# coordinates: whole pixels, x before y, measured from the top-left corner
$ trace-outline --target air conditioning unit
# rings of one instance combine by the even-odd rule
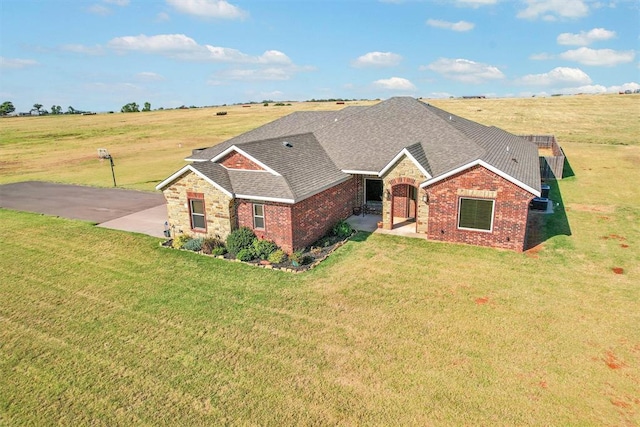
[[[549,197],[550,187],[550,185],[546,184],[542,184],[541,187],[541,198],[545,198],[545,199]]]
[[[550,200],[548,198],[536,197],[531,201],[529,206],[532,210],[545,211],[547,210],[549,203]]]

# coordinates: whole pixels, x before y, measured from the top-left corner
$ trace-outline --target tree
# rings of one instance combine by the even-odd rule
[[[67,114],[76,114],[77,111],[71,106],[69,106],[67,110]]]
[[[142,110],[144,112],[151,111],[151,104],[149,102],[145,102],[144,107]]]
[[[37,114],[41,114],[41,110],[43,105],[41,104],[35,103],[33,106],[33,110],[32,108],[31,112],[36,111],[39,113]]]
[[[124,105],[121,109],[121,112],[125,113],[134,112],[140,112],[138,104],[134,102]]]
[[[15,111],[15,107],[13,106],[12,102],[8,101],[4,102],[0,105],[0,116],[4,116],[10,114]]]
[[[58,105],[52,105],[51,110],[51,114],[56,115],[62,114],[62,107]]]

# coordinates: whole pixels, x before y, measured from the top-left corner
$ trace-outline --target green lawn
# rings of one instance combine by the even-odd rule
[[[0,209],[0,301],[0,425],[579,425],[640,425],[640,146],[636,140],[640,126],[610,132],[603,144],[596,144],[597,136],[583,138],[595,124],[576,119],[572,126],[577,137],[560,139],[574,175],[553,186],[552,197],[560,203],[556,214],[545,218],[547,239],[536,249],[525,254],[392,236],[359,234],[315,269],[301,275],[276,272],[159,247],[159,239],[95,227],[88,223]],[[73,182],[72,173],[52,168],[49,180]],[[24,159],[14,140],[0,148]],[[22,177],[5,169],[0,178],[7,183]],[[633,97],[601,97],[609,102],[626,102]],[[450,100],[451,108],[472,109],[457,100]],[[572,99],[555,99],[558,110]],[[142,163],[130,147],[131,163]],[[513,111],[533,116],[535,108]],[[4,134],[19,132],[6,127],[1,119]],[[554,127],[552,111],[545,126]],[[79,155],[68,142],[70,157]]]

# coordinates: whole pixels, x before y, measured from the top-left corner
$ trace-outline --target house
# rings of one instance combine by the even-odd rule
[[[350,106],[338,111],[296,112],[209,148],[195,150],[186,160],[191,162],[155,187],[163,192],[167,201],[169,221],[175,232],[225,237],[235,228],[245,226],[252,228],[258,237],[272,240],[287,251],[305,247],[322,237],[337,221],[347,218],[364,207],[381,215],[382,228],[389,229],[406,220],[415,222],[415,232],[425,234],[427,239],[495,247],[521,251],[525,248],[529,201],[541,194],[538,151],[535,144],[498,128],[485,126],[449,113],[413,98],[395,97],[368,107]]]

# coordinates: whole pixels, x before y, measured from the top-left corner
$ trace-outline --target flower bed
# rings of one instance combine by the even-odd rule
[[[308,247],[290,254],[286,254],[272,242],[264,240],[257,239],[251,230],[243,228],[234,231],[227,239],[226,245],[218,239],[212,238],[192,238],[187,235],[180,235],[162,242],[161,246],[182,250],[186,250],[204,255],[235,262],[240,262],[262,268],[278,270],[295,273],[307,271],[317,266],[323,261],[335,250],[346,242],[355,232],[343,220],[332,229],[331,233],[320,239],[312,245]]]

